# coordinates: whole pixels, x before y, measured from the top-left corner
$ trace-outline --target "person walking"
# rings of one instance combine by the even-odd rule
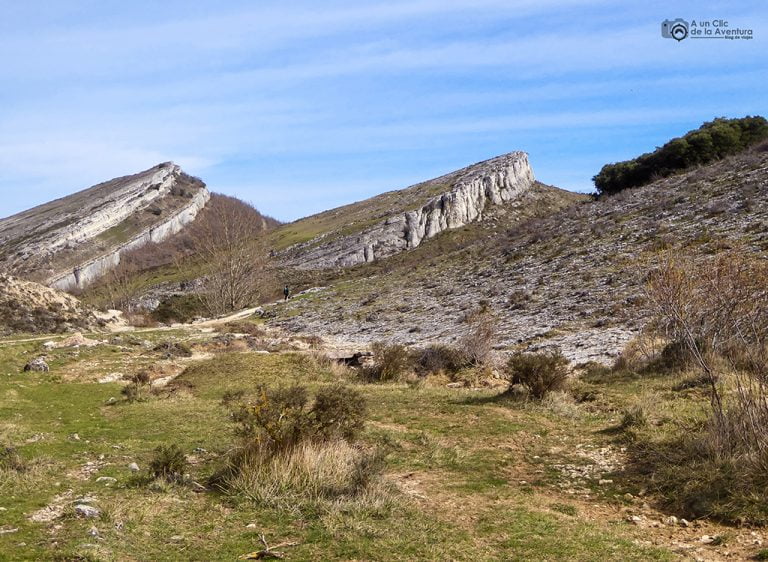
[[[283,292],[284,296],[284,300],[287,301],[289,297],[290,293],[290,289],[288,285],[287,284],[284,288]]]

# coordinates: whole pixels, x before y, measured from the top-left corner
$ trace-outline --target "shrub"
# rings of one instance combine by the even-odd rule
[[[334,438],[340,438],[353,442],[363,428],[367,414],[367,408],[363,397],[358,391],[341,385],[325,386],[317,391],[314,404],[311,411],[313,430],[316,434],[316,438],[324,440],[330,440]]]
[[[163,445],[158,446],[154,451],[153,458],[150,460],[148,468],[150,475],[154,478],[160,478],[169,482],[178,482],[182,481],[188,462],[182,450],[177,445],[173,444],[168,446]]]
[[[0,470],[4,471],[23,472],[27,471],[28,465],[26,461],[22,458],[14,447],[4,445],[0,445]]]
[[[193,294],[187,294],[185,295],[174,295],[162,300],[157,308],[152,312],[152,316],[156,321],[164,323],[170,323],[174,322],[185,323],[190,322],[198,317],[205,316],[207,311],[199,297]]]
[[[141,371],[131,376],[129,380],[132,381],[122,389],[121,393],[125,398],[127,402],[131,402],[142,401],[146,399],[149,390],[151,386],[151,379],[150,374],[146,371]]]
[[[468,362],[476,366],[487,365],[491,361],[493,345],[496,339],[497,331],[497,319],[489,309],[487,305],[481,305],[479,309],[466,317],[466,321],[470,326],[469,330],[459,341],[457,346],[460,352],[467,358]]]
[[[432,374],[441,372],[450,373],[455,373],[470,365],[470,361],[463,351],[455,347],[439,344],[433,344],[421,350],[416,351],[414,355],[417,369],[423,373]]]
[[[395,381],[400,379],[412,368],[411,355],[405,346],[398,344],[387,344],[383,342],[375,342],[372,346],[372,350],[374,357],[375,364],[363,370],[363,375],[374,380],[387,381]]]
[[[244,405],[234,414],[234,421],[239,424],[238,433],[250,447],[254,445],[276,451],[288,449],[306,441],[325,441],[336,439],[354,440],[363,428],[367,410],[365,400],[359,392],[341,385],[334,385],[318,390],[314,403],[310,406],[309,394],[305,387],[299,386],[272,389],[262,386],[257,389],[255,400]]]
[[[260,386],[255,393],[256,399],[243,406],[233,415],[242,444],[228,457],[228,464],[211,478],[212,484],[232,493],[238,493],[260,504],[295,509],[320,503],[328,506],[348,501],[368,506],[383,505],[389,501],[389,494],[380,477],[384,464],[380,450],[368,450],[355,444],[366,418],[366,405],[359,391],[335,384],[318,390],[312,403],[307,388],[300,386],[272,389]]]
[[[709,414],[702,424],[661,444],[645,444],[638,451],[639,462],[653,473],[670,504],[694,516],[711,515],[733,522],[768,523],[768,508],[762,495],[768,483],[768,435],[765,431],[768,421],[768,263],[743,252],[732,251],[702,262],[684,258],[664,259],[648,277],[647,294],[654,320],[651,326],[675,343],[668,347],[670,356],[685,357],[694,373],[696,381],[704,381],[708,389],[710,404]]]
[[[519,353],[510,357],[506,366],[506,372],[510,380],[511,385],[522,385],[533,399],[542,400],[549,392],[563,390],[566,385],[569,372],[567,359],[559,352],[543,352],[539,353]]]
[[[643,406],[639,404],[636,404],[624,410],[620,424],[621,429],[628,429],[646,426],[648,422],[646,412]]]
[[[165,341],[157,345],[153,350],[157,352],[161,352],[164,358],[168,359],[182,357],[192,357],[192,352],[189,346],[185,343],[169,341]]]

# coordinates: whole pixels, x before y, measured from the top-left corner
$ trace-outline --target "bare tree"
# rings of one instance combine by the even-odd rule
[[[253,207],[233,198],[218,195],[205,210],[200,220],[196,221],[191,233],[196,256],[206,271],[199,296],[210,313],[216,315],[238,310],[257,303],[269,276],[267,252],[262,236],[266,227],[263,217]]]
[[[122,260],[120,264],[108,272],[105,276],[102,282],[106,295],[107,303],[109,308],[122,310],[126,312],[132,312],[131,308],[132,300],[136,297],[137,291],[135,279],[135,270],[129,261]]]

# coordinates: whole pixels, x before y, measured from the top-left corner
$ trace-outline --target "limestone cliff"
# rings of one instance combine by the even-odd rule
[[[344,227],[338,232],[327,232],[308,241],[289,248],[284,254],[287,265],[303,269],[321,269],[333,267],[347,267],[389,256],[400,251],[416,248],[425,240],[449,229],[457,228],[481,219],[488,208],[520,197],[535,185],[534,175],[525,152],[513,152],[469,167],[403,191],[428,192],[438,186],[444,186],[448,190],[430,197],[412,209],[394,209],[391,215],[352,234],[344,234]]]
[[[209,192],[201,181],[184,174],[178,166],[168,162],[134,175],[117,178],[72,195],[7,218],[0,220],[0,269],[30,278],[61,289],[82,288],[118,264],[122,253],[151,242],[158,242],[174,234],[194,219],[210,198]]]

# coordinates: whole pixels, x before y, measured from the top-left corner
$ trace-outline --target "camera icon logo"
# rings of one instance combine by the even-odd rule
[[[661,36],[665,38],[669,38],[681,41],[687,37],[689,32],[688,22],[680,18],[673,20],[664,20],[661,25]]]

